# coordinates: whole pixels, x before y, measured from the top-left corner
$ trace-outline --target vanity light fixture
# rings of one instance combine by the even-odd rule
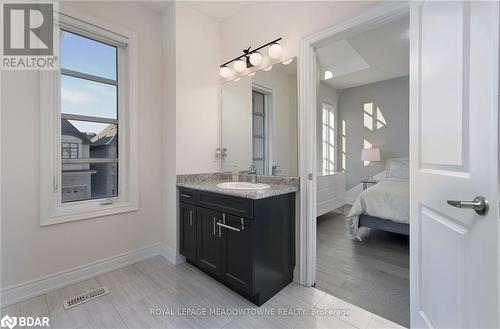
[[[270,71],[271,70],[273,66],[271,66],[273,65],[269,66],[263,69],[265,71]]]
[[[327,80],[333,78],[333,73],[331,71],[327,70],[326,70],[324,74],[324,80]]]
[[[225,79],[230,78],[233,73],[231,69],[228,65],[232,63],[234,70],[238,73],[242,73],[248,68],[261,65],[263,58],[262,54],[258,51],[266,47],[269,47],[268,54],[271,59],[277,59],[281,57],[282,53],[282,47],[278,42],[282,40],[282,38],[278,38],[257,48],[253,49],[249,48],[243,50],[243,55],[235,58],[221,65],[219,72],[221,77]],[[269,70],[273,67],[268,67],[267,70]]]
[[[277,59],[281,57],[282,52],[282,48],[280,44],[276,43],[272,43],[268,50],[269,57],[273,59]]]
[[[246,69],[246,65],[244,61],[242,60],[236,60],[233,64],[235,71],[240,73],[244,71]]]
[[[221,77],[225,78],[229,78],[231,75],[231,70],[230,68],[226,66],[222,66],[220,69],[219,74],[220,72]]]
[[[262,55],[258,52],[253,52],[252,54],[251,52],[249,59],[250,63],[254,66],[259,66],[261,64],[262,60]]]

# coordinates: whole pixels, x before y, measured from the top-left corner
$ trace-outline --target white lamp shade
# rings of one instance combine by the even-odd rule
[[[223,66],[225,67],[221,67],[219,72],[222,78],[228,78],[231,74],[231,69],[229,67]]]
[[[282,48],[280,44],[274,43],[269,47],[268,52],[270,58],[275,59],[280,58],[282,53]]]
[[[242,60],[236,60],[233,65],[236,72],[242,72],[246,69],[246,65],[244,61]]]
[[[256,52],[255,52],[251,54],[249,58],[250,63],[255,66],[259,66],[261,64],[262,60],[262,55],[260,53]]]
[[[364,161],[380,161],[380,150],[377,148],[373,148],[369,149],[363,149],[362,151],[361,160]]]

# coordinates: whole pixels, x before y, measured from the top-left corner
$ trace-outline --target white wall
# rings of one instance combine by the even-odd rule
[[[39,223],[39,81],[37,72],[2,72],[1,91],[1,170],[2,207],[1,212],[1,287],[4,288],[140,248],[161,241],[166,228],[162,216],[163,203],[162,186],[162,86],[161,37],[161,16],[135,3],[89,2],[72,2],[60,4],[138,33],[139,42],[138,93],[139,111],[138,122],[139,211],[129,213],[43,227]]]
[[[365,139],[375,147],[380,148],[382,161],[378,171],[384,170],[383,160],[390,158],[408,156],[409,152],[409,78],[406,76],[342,90],[338,101],[339,121],[346,120],[346,188],[349,189],[358,184],[360,179],[369,176],[369,167],[363,165],[361,158],[361,152]],[[373,103],[374,113],[379,108],[386,122],[385,126],[377,129],[375,123],[372,131],[364,126],[364,106],[368,103]]]
[[[165,222],[164,239],[165,244],[174,250],[178,250],[178,236],[177,215],[176,210],[177,206],[176,169],[176,159],[177,155],[176,148],[176,84],[176,55],[175,4],[171,3],[162,15],[162,46],[163,100],[163,136],[162,140],[163,152],[163,177],[164,207],[163,217]]]
[[[181,2],[175,2],[176,64],[176,174],[211,172],[219,172],[219,163],[215,158],[215,152],[220,143],[219,125],[220,117],[220,80],[218,69],[221,62],[220,51],[220,27],[219,23],[191,8],[188,4]]]
[[[294,57],[298,55],[298,43],[299,39],[310,34],[339,23],[358,14],[367,7],[376,4],[376,1],[366,2],[356,1],[263,1],[253,3],[244,8],[241,12],[222,22],[221,26],[222,30],[222,60],[230,59],[241,53],[241,50],[249,46],[256,47],[279,37],[283,37],[282,44],[286,52],[282,58]]]

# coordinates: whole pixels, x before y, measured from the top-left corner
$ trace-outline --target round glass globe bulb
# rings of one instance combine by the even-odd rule
[[[246,68],[245,62],[242,60],[236,60],[233,65],[236,72],[243,72]]]
[[[251,54],[249,60],[251,64],[255,66],[259,66],[261,64],[262,60],[262,55],[260,53],[256,52]]]
[[[280,58],[282,53],[282,48],[280,44],[274,43],[269,47],[268,52],[270,58],[275,59]]]
[[[224,78],[228,78],[231,74],[231,69],[228,67],[226,66],[222,66],[224,67],[221,67],[219,72],[221,77]]]

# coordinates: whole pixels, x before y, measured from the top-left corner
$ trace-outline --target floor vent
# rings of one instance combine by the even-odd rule
[[[64,309],[68,309],[82,304],[89,301],[105,295],[110,293],[109,289],[107,287],[103,286],[103,287],[98,288],[82,294],[65,300],[63,301]]]

